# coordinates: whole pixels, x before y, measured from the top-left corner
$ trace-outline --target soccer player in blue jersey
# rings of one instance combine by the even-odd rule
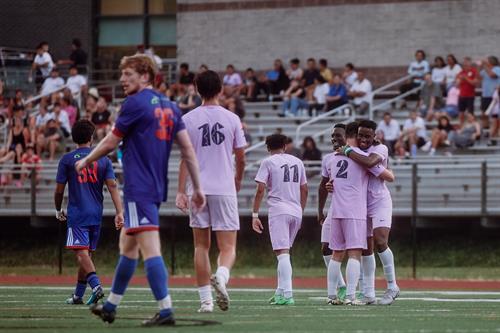
[[[66,220],[66,215],[62,209],[63,198],[66,184],[68,184],[69,194],[67,221],[67,237],[66,248],[74,250],[79,265],[77,282],[74,294],[65,302],[69,304],[83,304],[83,297],[88,283],[92,289],[92,294],[86,304],[89,305],[98,302],[104,295],[96,270],[91,258],[91,253],[95,251],[99,237],[101,221],[103,210],[103,185],[106,184],[116,209],[115,222],[116,229],[120,229],[123,224],[123,209],[111,162],[108,158],[104,157],[95,161],[77,173],[75,169],[75,163],[88,155],[91,151],[91,143],[95,128],[89,120],[80,120],[72,127],[72,139],[78,145],[77,149],[63,156],[59,163],[56,181],[57,183],[54,197],[56,210],[56,218],[62,222]]]
[[[122,299],[128,284],[134,273],[139,259],[139,250],[142,255],[148,281],[153,294],[159,305],[159,312],[150,319],[143,322],[143,326],[175,325],[175,321],[172,309],[172,304],[167,285],[167,271],[161,253],[159,230],[159,206],[167,197],[167,177],[169,157],[174,139],[179,143],[182,158],[187,166],[194,188],[191,200],[195,210],[203,209],[206,200],[200,188],[198,163],[187,132],[183,123],[180,110],[163,95],[153,90],[152,86],[156,71],[154,63],[148,56],[135,55],[122,58],[120,67],[121,71],[120,81],[127,97],[123,104],[113,129],[88,156],[77,163],[76,170],[81,170],[112,151],[123,141],[123,156],[125,219],[125,225],[120,236],[120,257],[116,270],[110,294],[105,304],[97,304],[91,307],[91,311],[105,321],[110,323],[114,321],[117,307]]]

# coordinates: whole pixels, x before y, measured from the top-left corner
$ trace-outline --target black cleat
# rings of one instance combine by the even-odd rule
[[[78,297],[73,294],[71,297],[66,300],[66,304],[79,305],[84,304],[83,301],[81,297]]]
[[[156,313],[153,317],[147,320],[143,321],[141,325],[145,327],[160,326],[171,326],[175,325],[175,319],[173,313],[165,317],[161,317],[159,313]]]
[[[104,322],[113,323],[115,319],[116,313],[116,311],[113,311],[109,312],[105,311],[102,304],[91,304],[89,308],[92,313],[101,318]]]

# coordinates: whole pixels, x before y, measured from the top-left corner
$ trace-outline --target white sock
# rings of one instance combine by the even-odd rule
[[[221,278],[222,278],[222,281],[227,285],[229,281],[230,276],[230,272],[228,268],[223,266],[219,266],[215,274]]]
[[[336,261],[332,259],[331,259],[328,266],[327,277],[327,287],[328,297],[330,298],[334,298],[337,294],[337,288],[338,284],[339,276],[341,276],[341,262]]]
[[[363,267],[364,266],[360,265],[360,269],[359,284],[359,291],[362,293],[364,290],[364,284],[363,275],[364,277],[363,271]]]
[[[394,257],[392,252],[389,247],[383,252],[378,253],[378,255],[382,263],[385,277],[387,282],[387,285],[388,289],[396,289],[398,288],[396,280],[395,268],[394,263]]]
[[[332,255],[324,255],[323,257],[325,264],[326,268],[328,269],[329,264],[330,260],[332,257]]]
[[[355,295],[356,288],[358,284],[360,276],[360,268],[361,266],[360,261],[356,260],[358,259],[349,258],[347,264],[346,272],[347,284],[347,288],[346,295],[351,296]]]
[[[123,297],[123,295],[116,294],[112,292],[111,291],[107,299],[108,302],[116,306],[118,306],[120,303]]]
[[[281,276],[280,278],[279,260],[278,259],[277,272],[277,288],[274,295],[283,296],[284,292],[282,284]]]
[[[213,303],[212,292],[211,285],[206,285],[198,288],[198,291],[201,303]]]
[[[171,297],[172,296],[168,295],[163,299],[158,301],[159,309],[161,310],[168,309],[172,308],[172,304]]]
[[[375,275],[376,263],[375,259],[374,254],[367,256],[362,256],[362,260],[363,282],[364,287],[363,292],[364,296],[369,297],[375,297]]]
[[[286,299],[292,297],[292,268],[289,254],[282,254],[277,256],[278,262],[279,279],[282,281],[279,284],[283,290],[283,294]]]
[[[337,287],[339,288],[342,287],[346,287],[346,283],[344,279],[342,274],[341,269],[339,269],[340,271],[338,278],[338,283]]]

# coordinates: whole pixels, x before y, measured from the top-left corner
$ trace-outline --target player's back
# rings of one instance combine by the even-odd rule
[[[208,106],[201,106],[189,112],[182,118],[186,126],[198,160],[200,168],[200,176],[201,186],[205,194],[210,195],[236,195],[232,154],[234,149],[246,147],[246,143],[240,119],[233,113],[218,105],[210,105]]]
[[[369,198],[375,199],[381,197],[390,197],[390,193],[388,189],[384,180],[370,173],[369,175],[368,188],[368,192]],[[368,149],[368,154],[374,153],[380,156],[382,160],[380,164],[386,169],[388,165],[388,148],[383,144],[379,144],[377,145],[373,145]]]
[[[78,174],[75,169],[75,163],[86,156],[91,152],[91,148],[86,147],[82,147],[64,155],[59,162],[56,182],[62,184],[68,183],[68,225],[72,226],[77,225],[83,226],[99,224],[102,218],[103,202],[103,186],[106,179],[113,179],[115,178],[111,162],[106,156],[90,164]]]
[[[124,195],[129,200],[143,202],[143,201],[159,203],[166,200],[168,179],[167,178],[169,156],[176,133],[184,128],[179,109],[163,95],[151,89],[144,89],[134,95],[128,96],[117,119],[113,133],[118,136],[123,137],[123,149]]]

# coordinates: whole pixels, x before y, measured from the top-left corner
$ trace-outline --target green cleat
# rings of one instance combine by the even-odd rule
[[[364,296],[363,292],[359,291],[355,294],[356,299],[361,300],[365,297]]]
[[[282,296],[277,296],[279,297],[276,297],[275,305],[295,305],[295,302],[293,298],[294,297],[286,298]]]
[[[339,287],[337,293],[337,298],[342,302],[344,302],[346,295],[346,288],[345,286],[343,287]]]
[[[102,287],[98,286],[95,291],[93,291],[91,295],[88,300],[87,299],[86,305],[97,304],[100,299],[104,298],[105,295],[104,294]]]

